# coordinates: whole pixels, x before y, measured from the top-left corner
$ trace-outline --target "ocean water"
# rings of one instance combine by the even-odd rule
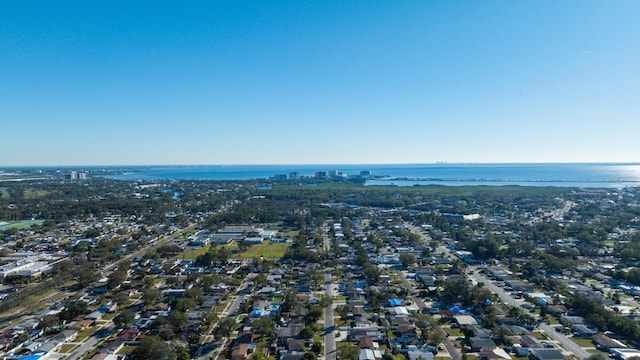
[[[347,175],[359,175],[361,171],[370,171],[375,178],[366,181],[365,185],[389,185],[406,186],[436,184],[445,185],[503,185],[548,186],[603,188],[619,188],[640,186],[640,164],[405,164],[363,165],[239,165],[169,166],[133,167],[122,169],[120,173],[105,177],[122,180],[234,180],[267,179],[277,174],[288,174],[295,171],[301,176],[314,176],[317,171],[338,171]]]

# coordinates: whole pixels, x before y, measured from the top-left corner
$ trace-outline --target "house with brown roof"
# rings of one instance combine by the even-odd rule
[[[139,343],[139,342],[145,335],[144,333],[135,328],[128,328],[124,330],[118,335],[117,339],[124,342],[125,344],[130,345],[134,345]]]
[[[247,359],[248,355],[249,348],[249,344],[245,343],[242,343],[237,345],[233,348],[231,356],[232,360],[242,360]]]
[[[95,325],[95,320],[91,320],[87,319],[88,320],[80,320],[73,323],[68,326],[69,329],[74,330],[81,330],[79,331],[85,330]]]
[[[608,351],[613,348],[626,348],[626,346],[621,342],[603,334],[598,334],[593,336],[592,341],[598,350],[604,351]]]
[[[359,339],[359,348],[364,349],[362,348],[371,349],[375,349],[375,347],[374,342],[372,338],[368,336],[361,336]]]

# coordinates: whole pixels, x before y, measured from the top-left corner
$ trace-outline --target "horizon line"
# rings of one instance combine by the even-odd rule
[[[215,166],[219,167],[230,166],[358,166],[403,165],[640,165],[640,162],[592,162],[588,161],[582,162],[478,162],[466,161],[457,162],[439,161],[437,162],[426,162],[422,163],[414,162],[395,162],[373,163],[250,163],[206,164],[94,164],[72,165],[56,164],[58,165],[0,165],[0,169],[21,168],[69,168],[88,167],[92,168],[101,167],[206,167]]]

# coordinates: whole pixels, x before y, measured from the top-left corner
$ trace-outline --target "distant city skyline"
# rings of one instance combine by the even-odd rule
[[[163,4],[148,1],[100,4],[72,1],[64,3],[21,1],[0,3],[0,167],[33,166],[248,164],[421,164],[441,162],[458,163],[632,163],[640,161],[637,136],[640,132],[640,25],[640,4],[636,1],[458,1],[354,1],[186,2]]]

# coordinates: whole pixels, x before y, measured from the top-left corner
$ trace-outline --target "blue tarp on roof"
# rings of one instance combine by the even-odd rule
[[[401,299],[390,299],[388,300],[390,305],[393,306],[393,307],[402,305],[403,303]]]
[[[456,314],[460,312],[461,310],[461,308],[457,306],[454,306],[449,309],[453,314]]]
[[[27,356],[19,358],[19,360],[38,360],[44,355],[31,355]]]
[[[255,317],[267,317],[271,315],[271,311],[265,310],[254,310],[250,312],[250,316]]]

